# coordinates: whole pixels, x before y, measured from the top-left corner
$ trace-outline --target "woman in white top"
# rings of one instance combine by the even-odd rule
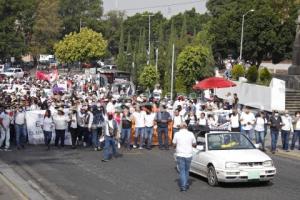
[[[255,124],[255,128],[253,129],[255,129],[256,143],[259,144],[259,142],[262,146],[262,150],[265,151],[265,124],[267,123],[266,121],[266,117],[265,119],[264,114],[263,112],[259,112],[256,118]]]
[[[240,117],[236,110],[233,110],[233,112],[230,116],[230,120],[231,132],[238,132],[242,131],[240,129]]]
[[[65,131],[67,127],[69,121],[70,121],[68,117],[66,116],[65,115],[63,108],[59,108],[58,111],[57,116],[56,114],[53,118],[55,126],[55,131],[56,135],[55,140],[55,146],[58,147],[58,144],[60,140],[61,147],[64,147],[65,133]]]
[[[50,110],[46,110],[44,115],[43,124],[42,122],[42,127],[44,134],[44,140],[46,147],[47,145],[47,150],[50,150],[50,145],[52,137],[52,133],[54,126],[53,120],[51,115],[51,111]]]
[[[291,150],[294,150],[295,146],[295,145],[298,139],[298,150],[300,150],[300,112],[296,112],[295,115],[295,117],[293,121],[294,123],[294,131],[292,139]]]

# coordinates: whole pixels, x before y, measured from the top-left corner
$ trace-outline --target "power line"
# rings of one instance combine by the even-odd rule
[[[179,3],[167,4],[163,5],[159,5],[147,7],[133,8],[123,9],[121,10],[127,11],[142,10],[151,9],[162,8],[174,6],[186,5],[191,4],[202,2],[204,0],[195,0],[197,1],[192,1]]]

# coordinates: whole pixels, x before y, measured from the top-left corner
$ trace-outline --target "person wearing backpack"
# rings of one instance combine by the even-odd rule
[[[171,116],[166,110],[166,105],[162,105],[160,111],[156,114],[155,119],[156,124],[158,129],[158,133],[159,149],[162,150],[165,148],[165,150],[169,150],[168,130],[168,123],[172,121]],[[163,145],[163,141],[162,137],[164,134],[164,143]]]
[[[100,110],[100,105],[96,105],[98,106],[93,106],[92,109],[93,119],[91,127],[92,137],[92,143],[95,151],[99,151],[100,149],[99,139],[101,135],[102,129],[103,124],[104,126],[104,118],[103,114]]]
[[[108,162],[112,154],[114,157],[118,157],[119,154],[117,152],[115,139],[118,129],[117,123],[114,119],[113,116],[113,112],[112,114],[111,112],[107,114],[107,118],[105,120],[105,127],[104,125],[105,132],[104,130],[105,136],[105,145],[103,153],[103,157],[102,162]],[[111,154],[110,148],[112,149],[112,153]]]

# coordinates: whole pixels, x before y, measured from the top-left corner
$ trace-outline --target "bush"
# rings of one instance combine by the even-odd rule
[[[246,77],[247,78],[249,83],[256,83],[256,82],[258,78],[258,71],[256,66],[252,66],[247,70]]]
[[[272,80],[272,75],[267,68],[263,68],[259,70],[259,83],[263,84],[264,85],[269,85],[271,80]]]
[[[244,77],[245,73],[245,68],[241,65],[234,65],[231,72],[232,76],[232,77],[234,80],[238,80],[240,76],[241,77]]]

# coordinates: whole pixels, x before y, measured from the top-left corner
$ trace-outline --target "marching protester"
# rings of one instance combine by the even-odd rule
[[[104,125],[105,132],[104,130],[105,136],[105,144],[103,157],[102,162],[108,162],[111,157],[111,155],[115,157],[118,157],[119,153],[118,155],[117,151],[115,138],[118,130],[117,123],[114,119],[113,117],[113,113],[109,112],[111,113],[107,113],[107,118],[105,121],[105,127]]]
[[[139,149],[143,149],[144,136],[145,128],[145,113],[141,108],[140,106],[137,106],[134,113],[132,114],[134,121],[135,125],[135,129],[134,142],[133,148],[135,148],[139,147]],[[140,137],[140,143],[138,146],[138,140]]]
[[[288,152],[289,150],[289,143],[290,133],[294,132],[293,128],[292,117],[290,116],[288,111],[285,111],[284,115],[281,116],[282,123],[281,132],[282,145],[282,149]]]
[[[122,145],[128,149],[130,149],[131,141],[131,135],[132,119],[130,115],[130,113],[128,109],[126,107],[123,111],[123,114],[121,120],[121,145]]]
[[[255,129],[254,127],[255,133],[256,143],[262,145],[262,150],[265,151],[265,124],[267,123],[263,112],[259,112],[256,118],[255,125]]]
[[[52,133],[54,126],[54,122],[52,117],[51,112],[50,110],[46,110],[44,116],[43,120],[42,127],[44,134],[44,140],[46,147],[47,145],[47,150],[50,150],[50,145],[52,137]]]
[[[0,150],[4,142],[5,145],[4,150],[5,151],[9,151],[10,149],[10,124],[12,120],[12,117],[10,115],[10,109],[9,111],[6,107],[5,109],[3,109],[0,115],[0,148]]]
[[[246,107],[244,111],[241,115],[240,117],[240,121],[242,126],[242,133],[244,133],[252,142],[254,139],[254,131],[253,126],[255,122],[255,115],[251,112],[250,112],[249,108]]]
[[[15,114],[15,122],[14,127],[15,125],[16,141],[17,149],[19,150],[22,148],[20,147],[25,148],[26,137],[25,122],[25,113],[24,109],[20,106],[19,106],[16,111]]]
[[[195,137],[193,133],[187,130],[187,125],[184,121],[180,126],[180,130],[175,134],[173,140],[173,144],[176,149],[176,156],[177,166],[179,171],[180,187],[180,191],[184,192],[189,189],[189,173],[193,152],[193,147],[196,147],[196,141]]]
[[[159,145],[159,149],[161,150],[166,149],[164,150],[169,150],[168,129],[168,125],[170,121],[171,123],[171,116],[166,110],[166,105],[162,105],[160,111],[156,114],[155,118],[155,122],[157,126],[158,136]],[[163,135],[164,137],[164,144],[163,141]]]
[[[173,120],[173,133],[172,138],[174,138],[175,133],[179,131],[180,129],[180,125],[183,121],[184,123],[183,117],[179,114],[179,110],[177,108],[174,113]]]
[[[275,154],[277,146],[278,136],[281,129],[282,124],[282,120],[278,112],[279,111],[274,111],[271,117],[270,118],[270,124],[271,140],[271,151],[274,155]]]
[[[240,124],[240,116],[238,112],[236,111],[238,110],[234,110],[233,110],[231,115],[230,113],[229,120],[230,124],[231,132],[239,132],[241,131]]]
[[[70,126],[68,127],[70,132],[71,136],[72,149],[75,149],[77,145],[78,134],[79,131],[78,130],[77,110],[74,106],[71,110],[70,114],[69,112],[69,116],[70,120],[68,124]]]
[[[145,123],[145,140],[147,140],[147,144],[146,149],[151,150],[152,146],[152,140],[154,128],[155,113],[153,111],[152,113],[152,108],[146,108]]]
[[[292,141],[290,149],[293,150],[294,150],[297,140],[298,140],[298,150],[300,150],[300,113],[299,111],[295,113],[295,117],[293,121],[294,125],[294,132],[293,134]]]
[[[104,125],[104,118],[103,114],[101,110],[101,105],[99,104],[95,105],[92,108],[93,119],[91,127],[92,137],[92,143],[95,151],[99,151],[100,150],[100,146],[99,139],[102,134],[102,128]]]
[[[65,141],[65,133],[68,123],[69,120],[67,116],[66,117],[63,108],[59,108],[57,111],[57,114],[53,116],[53,119],[55,127],[55,134],[56,132],[55,141],[55,146],[59,148],[62,147],[64,147]],[[60,142],[60,147],[59,145]]]

